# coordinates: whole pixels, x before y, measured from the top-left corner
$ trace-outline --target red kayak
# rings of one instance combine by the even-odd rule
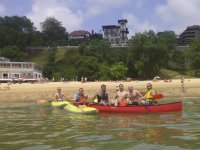
[[[147,106],[132,105],[124,106],[116,106],[118,107],[112,106],[105,106],[94,104],[90,104],[90,107],[93,107],[97,109],[101,112],[105,112],[118,113],[138,113],[145,112],[143,113],[150,112],[169,112],[182,111],[182,102],[180,101],[181,102],[176,102],[164,104],[155,105]]]

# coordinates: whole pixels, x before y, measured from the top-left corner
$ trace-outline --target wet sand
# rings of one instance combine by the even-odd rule
[[[156,82],[150,81],[137,81],[125,82],[121,81],[115,82],[89,82],[85,83],[77,82],[63,82],[65,83],[57,82],[42,83],[32,84],[28,83],[16,84],[12,84],[8,87],[6,83],[2,83],[0,86],[1,87],[0,94],[0,101],[34,101],[38,99],[52,99],[53,96],[56,91],[57,87],[61,87],[63,92],[66,94],[67,99],[73,99],[75,94],[81,86],[85,91],[85,94],[89,96],[89,100],[92,98],[95,93],[99,90],[101,85],[104,84],[107,86],[107,90],[110,94],[111,99],[115,97],[116,91],[116,86],[120,84],[124,84],[125,89],[127,90],[128,86],[132,86],[136,89],[140,91],[146,91],[146,84],[148,83],[152,83],[153,87],[160,93],[164,95],[166,99],[178,99],[182,96],[189,98],[200,97],[200,79],[185,79],[184,82],[184,94],[182,91],[181,81],[182,80],[178,79],[176,80],[172,80],[172,82],[165,82],[162,80]]]

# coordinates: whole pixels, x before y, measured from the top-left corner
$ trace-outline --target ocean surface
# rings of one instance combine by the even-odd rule
[[[80,115],[67,113],[64,109],[51,108],[50,106],[41,106],[36,104],[34,100],[30,100],[29,102],[0,102],[0,150],[81,150],[157,150],[200,150],[200,99],[191,98],[193,99],[183,99],[183,112],[157,113],[119,114],[101,113],[94,115]]]

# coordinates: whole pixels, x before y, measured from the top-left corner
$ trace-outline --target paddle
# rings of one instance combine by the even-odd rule
[[[164,98],[163,94],[155,94],[157,95],[153,95],[153,99],[160,99]]]
[[[35,102],[38,104],[43,104],[48,102],[52,102],[54,100],[48,100],[40,99]]]

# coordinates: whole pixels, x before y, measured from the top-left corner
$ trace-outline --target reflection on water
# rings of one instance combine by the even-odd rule
[[[0,149],[5,150],[11,149],[30,150],[69,149],[83,150],[106,149],[113,149],[118,150],[125,149],[130,150],[135,149],[156,150],[165,149],[174,150],[199,149],[200,147],[200,100],[190,100],[184,99],[183,112],[160,113],[142,114],[143,113],[135,114],[118,114],[100,113],[96,115],[85,115],[71,114],[61,109],[54,109],[48,106],[39,106],[32,102],[27,103],[18,102],[0,103]]]

